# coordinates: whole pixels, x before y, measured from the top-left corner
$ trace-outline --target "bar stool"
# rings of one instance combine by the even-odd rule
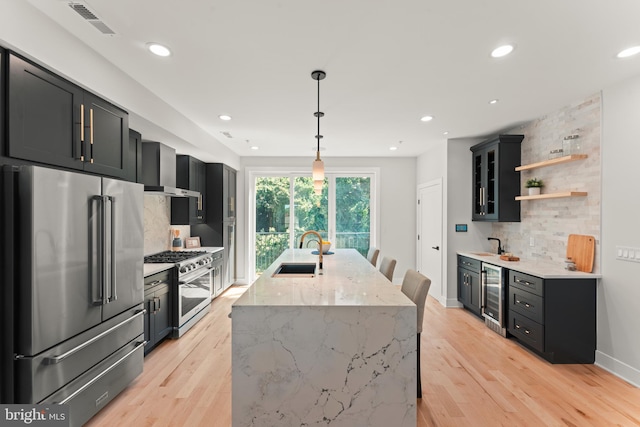
[[[393,281],[393,275],[396,264],[396,259],[391,258],[384,256],[382,259],[379,271],[388,278],[389,281]]]
[[[422,399],[420,360],[420,337],[422,330],[426,297],[427,297],[431,281],[430,279],[418,272],[410,269],[405,274],[401,288],[401,291],[416,304],[417,308],[417,393],[417,397]]]
[[[377,261],[377,259],[379,254],[379,250],[375,247],[370,247],[370,248],[367,255],[367,259],[375,268]]]

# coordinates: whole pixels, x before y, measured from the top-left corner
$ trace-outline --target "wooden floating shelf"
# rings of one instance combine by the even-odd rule
[[[515,171],[520,171],[527,170],[549,166],[561,164],[579,160],[585,159],[589,156],[585,154],[575,154],[577,155],[572,155],[560,157],[544,161],[526,165],[522,165],[515,168]]]
[[[530,195],[516,196],[514,200],[529,200],[546,199],[557,198],[576,197],[580,197],[587,196],[588,193],[586,192],[568,191],[570,192],[564,192],[554,193],[535,195]]]

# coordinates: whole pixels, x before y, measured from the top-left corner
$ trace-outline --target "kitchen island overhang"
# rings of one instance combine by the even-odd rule
[[[306,263],[318,261],[309,249],[286,250],[232,306],[232,418],[234,426],[257,425],[295,426],[329,422],[333,425],[356,426],[416,425],[416,376],[417,358],[416,305],[354,249],[336,250],[334,255],[325,256],[323,274],[312,277],[275,278],[271,276],[282,262]]]

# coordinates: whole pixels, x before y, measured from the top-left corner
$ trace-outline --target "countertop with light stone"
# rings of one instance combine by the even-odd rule
[[[336,249],[334,254],[323,256],[323,269],[321,274],[316,273],[314,278],[293,278],[271,277],[280,263],[313,263],[318,261],[318,255],[311,254],[312,249],[288,249],[268,267],[246,292],[232,305],[237,306],[283,305],[320,306],[365,306],[369,305],[384,306],[408,306],[413,304],[405,295],[359,253],[354,249]]]
[[[417,420],[416,400],[417,336],[416,307],[403,293],[354,249],[337,249],[333,255],[325,255],[323,273],[311,278],[275,278],[271,276],[282,262],[315,262],[319,259],[309,249],[286,250],[232,306],[232,417],[234,426],[283,426],[322,425],[379,427],[398,426],[415,427]]]
[[[460,251],[456,254],[516,271],[545,279],[585,279],[583,278],[594,279],[601,278],[600,274],[589,273],[578,271],[569,271],[564,268],[564,260],[556,262],[521,259],[520,261],[505,261],[500,259],[499,255],[480,251],[474,252],[470,251],[468,252]]]

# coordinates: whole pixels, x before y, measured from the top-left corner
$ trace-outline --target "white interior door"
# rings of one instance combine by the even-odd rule
[[[443,222],[442,179],[436,179],[418,187],[418,209],[417,216],[418,242],[417,253],[418,257],[417,264],[419,271],[431,279],[430,294],[436,298],[442,303],[446,298],[446,290],[442,281],[443,256],[444,250],[442,246]]]

